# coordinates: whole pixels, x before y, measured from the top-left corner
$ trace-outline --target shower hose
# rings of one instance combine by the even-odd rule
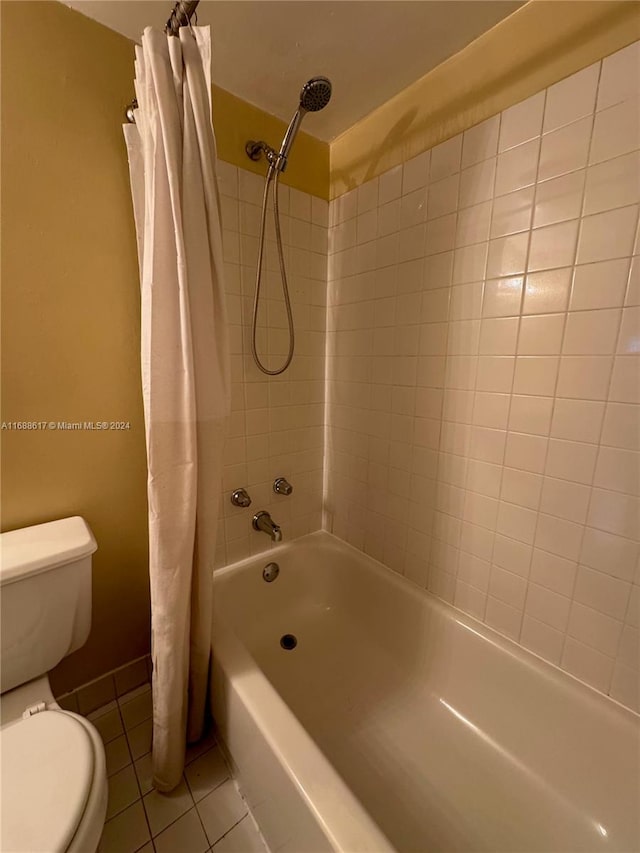
[[[280,224],[278,192],[280,171],[274,166],[270,165],[265,182],[262,207],[258,257],[257,262],[256,282],[253,309],[251,346],[253,359],[260,371],[267,375],[273,376],[282,374],[289,366],[293,358],[295,338],[292,312],[284,259]],[[260,298],[267,209],[269,190],[273,181],[273,187],[274,213],[276,240],[285,306],[287,315],[289,334],[289,347],[288,354],[284,363],[281,367],[272,370],[267,368],[261,361],[257,351],[256,339],[257,335],[257,321]]]

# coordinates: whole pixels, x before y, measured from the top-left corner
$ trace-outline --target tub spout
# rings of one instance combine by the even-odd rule
[[[252,526],[255,530],[264,532],[268,534],[274,542],[280,542],[282,539],[282,533],[281,529],[272,519],[269,513],[265,511],[260,511],[253,518]]]

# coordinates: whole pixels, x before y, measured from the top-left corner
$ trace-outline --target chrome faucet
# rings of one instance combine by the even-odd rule
[[[281,529],[278,525],[274,523],[269,513],[265,511],[261,511],[254,515],[252,525],[255,530],[264,532],[268,534],[274,542],[280,542],[282,539],[282,534]]]

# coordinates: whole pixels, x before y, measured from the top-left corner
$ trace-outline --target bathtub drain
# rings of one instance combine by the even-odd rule
[[[294,635],[290,634],[286,634],[281,637],[280,642],[281,647],[286,650],[293,650],[297,645],[297,639]]]

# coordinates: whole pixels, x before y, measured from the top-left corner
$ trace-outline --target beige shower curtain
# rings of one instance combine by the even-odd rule
[[[209,27],[183,27],[175,38],[147,27],[136,53],[136,125],[125,125],[139,253],[142,312],[142,376],[148,468],[149,554],[152,618],[153,700],[153,772],[156,789],[171,791],[181,780],[186,744],[201,736],[205,710],[211,639],[212,573],[221,479],[224,433],[229,407],[228,352],[224,298],[221,228],[215,171],[216,153],[211,117],[210,36]]]

